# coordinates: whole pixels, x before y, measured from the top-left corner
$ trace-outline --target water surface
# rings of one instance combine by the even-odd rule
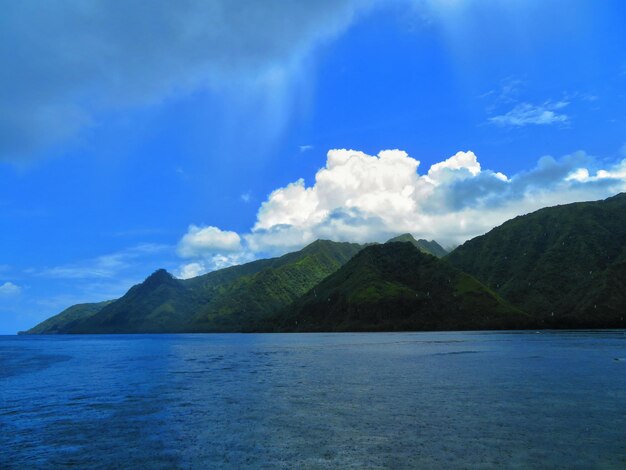
[[[622,330],[597,332],[297,334],[222,335],[137,335],[0,337],[0,468],[60,467],[247,468],[626,468],[626,336]]]

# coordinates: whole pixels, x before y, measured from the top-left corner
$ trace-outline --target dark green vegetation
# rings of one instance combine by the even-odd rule
[[[408,242],[412,244],[420,250],[421,252],[435,256],[439,258],[446,256],[448,253],[443,247],[433,240],[429,241],[422,239],[416,240],[411,234],[407,233],[393,238],[387,242]]]
[[[115,301],[76,305],[41,323],[26,333],[118,333],[284,331],[334,331],[553,328],[599,328],[626,327],[626,193],[603,201],[572,204],[548,208],[510,220],[486,234],[467,242],[446,256],[443,248],[434,241],[416,240],[409,234],[402,235],[383,245],[361,245],[320,240],[295,253],[224,269],[187,280],[177,280],[164,270],[159,270]]]
[[[505,329],[521,328],[529,325],[529,317],[511,306],[475,279],[434,256],[422,253],[411,242],[389,242],[383,245],[373,245],[364,249],[338,271],[328,277],[295,303],[276,319],[272,319],[274,324],[284,331],[355,331]]]
[[[626,305],[626,194],[620,194],[603,201],[578,203],[546,208],[530,214],[512,219],[484,235],[471,240],[459,247],[446,258],[450,263],[488,285],[510,302],[533,316],[538,327],[569,328],[595,328],[626,327]]]

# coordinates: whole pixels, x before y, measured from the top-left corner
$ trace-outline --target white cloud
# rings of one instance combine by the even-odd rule
[[[300,145],[299,148],[300,152],[303,153],[311,150],[315,147],[312,145]]]
[[[216,227],[211,226],[201,227],[194,225],[190,225],[187,232],[180,241],[178,247],[178,254],[184,258],[195,258],[222,252],[235,252],[242,249],[240,236],[235,232],[229,231],[223,231]]]
[[[611,181],[626,181],[626,158],[623,161],[615,165],[609,170],[600,169],[592,176],[587,168],[578,168],[567,176],[566,181],[576,181],[580,183],[600,182],[604,180]]]
[[[507,113],[489,118],[490,122],[497,125],[504,126],[520,127],[530,125],[539,125],[562,124],[567,122],[569,118],[566,114],[556,112],[568,106],[569,103],[565,101],[560,101],[555,103],[550,102],[546,102],[541,105],[535,105],[528,103],[520,103]]]
[[[9,281],[8,281],[3,284],[0,284],[0,296],[14,296],[20,294],[21,290],[21,287]]]
[[[419,162],[407,156],[405,152],[397,150],[382,151],[378,157],[351,150],[330,150],[328,154],[327,165],[316,174],[314,187],[306,188],[302,179],[271,193],[267,201],[263,203],[258,213],[253,232],[270,231],[282,226],[290,226],[303,230],[328,222],[333,213],[339,210],[354,210],[367,214],[385,213],[391,218],[413,210],[415,206],[413,192],[421,190],[416,171]]]
[[[203,262],[193,262],[191,263],[185,264],[181,266],[176,276],[181,279],[187,279],[195,277],[200,275],[206,272],[206,268]]]
[[[418,233],[425,237],[438,238],[445,243],[458,242],[469,234],[475,234],[481,230],[471,216],[457,209],[450,210],[449,189],[466,180],[481,179],[485,185],[506,185],[508,180],[505,174],[483,171],[473,151],[459,152],[445,161],[432,165],[426,175],[418,175],[419,162],[400,150],[386,150],[373,157],[357,150],[329,150],[326,167],[317,172],[314,186],[308,187],[300,180],[272,192],[258,211],[257,220],[251,232],[243,236],[252,251],[282,251],[296,248],[319,238],[363,242],[382,240],[397,233],[406,232]]]
[[[475,176],[481,172],[481,166],[476,156],[472,151],[466,152],[459,152],[445,161],[432,165],[427,174],[428,179],[435,184],[439,184],[451,181],[455,179]]]
[[[584,182],[589,180],[590,174],[589,176],[589,171],[585,168],[579,168],[572,172],[566,177],[566,181],[573,181]]]
[[[241,200],[246,203],[250,202],[251,198],[251,194],[250,191],[248,191],[246,192],[241,194],[240,197]]]

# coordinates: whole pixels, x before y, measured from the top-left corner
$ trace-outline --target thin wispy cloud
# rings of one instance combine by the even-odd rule
[[[566,101],[560,101],[556,102],[546,102],[540,105],[534,105],[526,102],[518,104],[512,109],[506,113],[489,118],[489,122],[499,126],[520,127],[531,125],[542,125],[563,124],[569,122],[569,116],[561,111],[570,104]]]
[[[300,152],[303,153],[304,153],[313,149],[315,147],[312,145],[300,145],[299,148]]]
[[[72,285],[72,290],[37,299],[33,303],[37,306],[37,310],[51,313],[56,313],[74,304],[97,302],[119,298],[132,286],[140,282],[145,278],[145,274],[141,274],[137,276],[124,276],[107,279],[95,279],[91,280],[71,279]]]
[[[36,276],[58,279],[103,279],[116,277],[121,272],[132,267],[143,258],[155,255],[171,248],[167,245],[159,244],[142,244],[118,252],[100,256],[76,263],[35,270],[33,272]]]

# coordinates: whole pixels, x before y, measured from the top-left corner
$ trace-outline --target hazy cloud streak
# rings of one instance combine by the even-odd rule
[[[275,86],[283,87],[294,65],[320,42],[340,32],[349,25],[355,12],[370,3],[349,0],[305,2],[272,0],[261,2],[250,0],[224,0],[171,2],[163,0],[123,2],[110,2],[105,0],[40,2],[25,0],[17,2],[5,2],[0,20],[0,59],[3,65],[0,75],[0,159],[22,159],[55,144],[61,144],[74,137],[94,120],[100,110],[158,103],[173,96],[184,95],[199,90],[234,86],[241,93],[244,88],[260,88],[266,94]]]

